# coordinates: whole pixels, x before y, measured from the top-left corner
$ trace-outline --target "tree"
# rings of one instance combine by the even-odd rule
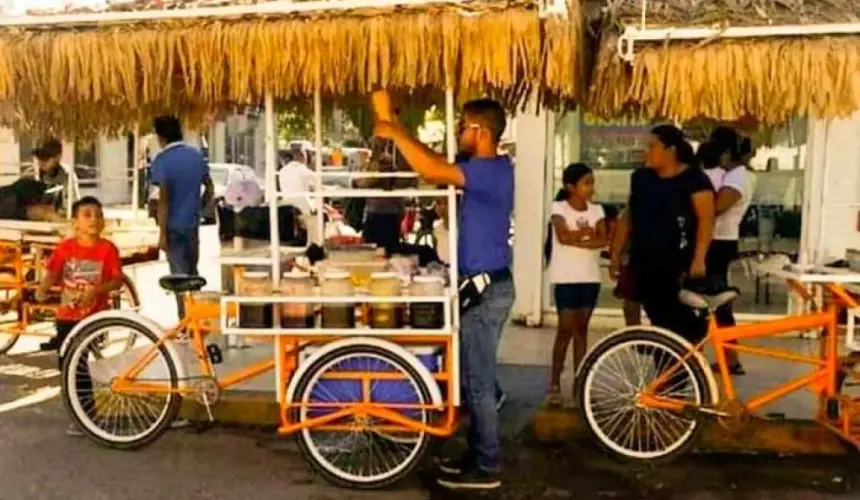
[[[363,139],[367,140],[371,138],[373,134],[373,113],[367,106],[361,107],[355,106],[347,109],[347,115],[361,135]],[[401,105],[399,108],[399,120],[411,133],[415,134],[420,126],[424,125],[426,110],[423,106],[407,106]]]

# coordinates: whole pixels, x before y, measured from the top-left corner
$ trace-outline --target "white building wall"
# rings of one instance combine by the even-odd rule
[[[0,128],[0,186],[8,185],[18,179],[20,171],[20,147],[15,133],[12,129],[4,128]]]
[[[806,195],[803,218],[804,224],[801,247],[805,254],[805,259],[810,262],[821,262],[844,258],[848,249],[860,249],[860,139],[860,111],[847,119],[827,121],[821,120],[810,120],[808,137],[807,170],[805,181]]]
[[[227,127],[224,121],[219,121],[210,126],[209,159],[211,163],[226,163]]]
[[[128,164],[128,143],[125,137],[108,139],[103,137],[98,140],[97,153],[97,167],[99,171],[99,181],[96,195],[104,205],[122,205],[131,203],[131,179]]]

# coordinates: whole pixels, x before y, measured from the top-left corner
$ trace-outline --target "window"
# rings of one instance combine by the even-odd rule
[[[799,120],[776,130],[747,129],[741,133],[752,137],[757,152],[749,163],[753,174],[753,193],[751,205],[742,222],[739,243],[741,258],[734,262],[730,271],[731,284],[740,288],[743,295],[736,304],[737,313],[780,314],[787,310],[788,295],[784,284],[756,275],[754,262],[757,256],[784,253],[795,256],[799,253],[806,144],[806,120]],[[595,201],[604,205],[608,216],[616,214],[626,203],[629,192],[630,174],[640,165],[651,124],[596,123],[565,117],[556,128],[556,152],[565,150],[559,144],[579,143],[579,157],[595,170],[596,184]],[[615,285],[604,268],[601,293],[598,308],[618,308],[622,303],[612,295]],[[575,151],[556,155],[554,185],[548,187],[553,196],[561,187],[561,174],[566,165],[577,156]],[[714,124],[692,124],[684,128],[695,146],[707,135]],[[553,308],[551,292],[548,296]]]

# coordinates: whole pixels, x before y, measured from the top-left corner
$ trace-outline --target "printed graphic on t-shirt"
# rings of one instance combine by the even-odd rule
[[[103,267],[103,263],[99,261],[80,259],[70,259],[65,264],[63,270],[63,283],[61,299],[62,306],[76,311],[85,312],[81,304],[87,288],[97,285],[101,282]]]

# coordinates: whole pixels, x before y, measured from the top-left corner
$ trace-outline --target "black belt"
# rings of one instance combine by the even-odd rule
[[[459,285],[459,293],[461,314],[480,303],[484,292],[492,283],[508,281],[512,279],[512,273],[508,267],[502,269],[474,274],[461,278]]]
[[[509,280],[512,279],[512,273],[510,268],[506,267],[494,271],[486,272],[492,282]]]

